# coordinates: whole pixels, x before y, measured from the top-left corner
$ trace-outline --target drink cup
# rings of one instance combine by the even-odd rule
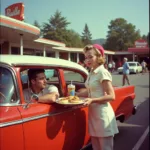
[[[71,96],[75,96],[75,85],[71,84],[69,84],[68,87],[68,95]]]

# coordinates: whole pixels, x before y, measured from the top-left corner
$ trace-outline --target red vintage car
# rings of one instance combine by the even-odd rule
[[[28,88],[27,70],[30,68],[44,68],[48,84],[52,84],[58,87],[60,93],[60,97],[64,97],[67,96],[67,86],[71,80],[76,87],[76,90],[83,88],[85,88],[84,83],[88,74],[87,70],[80,65],[76,63],[64,60],[52,58],[36,56],[25,56],[5,55],[1,55],[0,58],[1,63],[0,68],[0,127],[0,150],[50,150],[80,150],[86,148],[90,143],[90,138],[88,132],[88,128],[87,124],[88,120],[87,115],[87,106],[79,105],[68,106],[55,103],[51,104],[45,104],[41,103],[33,102],[26,103],[24,99],[23,89]],[[133,103],[135,97],[134,86],[126,86],[122,87],[114,87],[115,92],[116,96],[116,100],[111,103],[117,118],[122,122],[134,113],[135,113],[135,109]]]

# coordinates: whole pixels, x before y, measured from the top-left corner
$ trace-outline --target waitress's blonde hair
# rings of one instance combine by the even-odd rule
[[[102,56],[102,55],[99,50],[92,45],[86,45],[83,49],[84,55],[87,51],[91,50],[94,50],[95,52],[96,57],[97,55],[97,61],[99,65],[105,64],[106,60],[105,55]]]

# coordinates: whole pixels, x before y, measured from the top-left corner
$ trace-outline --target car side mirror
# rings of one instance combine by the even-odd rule
[[[29,101],[22,107],[25,109],[27,109],[28,108],[30,103],[32,103],[31,99],[30,101]]]
[[[31,99],[22,107],[25,109],[27,109],[28,108],[30,103],[33,103],[38,101],[36,100],[32,98],[33,99]]]

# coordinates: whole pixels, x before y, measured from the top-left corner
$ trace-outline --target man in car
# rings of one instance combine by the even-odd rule
[[[56,86],[52,85],[47,85],[47,82],[45,73],[44,69],[29,69],[28,72],[28,78],[29,84],[29,88],[24,90],[23,92],[24,94],[25,101],[28,102],[31,100],[35,100],[41,103],[52,103],[56,101],[56,100],[59,96],[58,88]]]

